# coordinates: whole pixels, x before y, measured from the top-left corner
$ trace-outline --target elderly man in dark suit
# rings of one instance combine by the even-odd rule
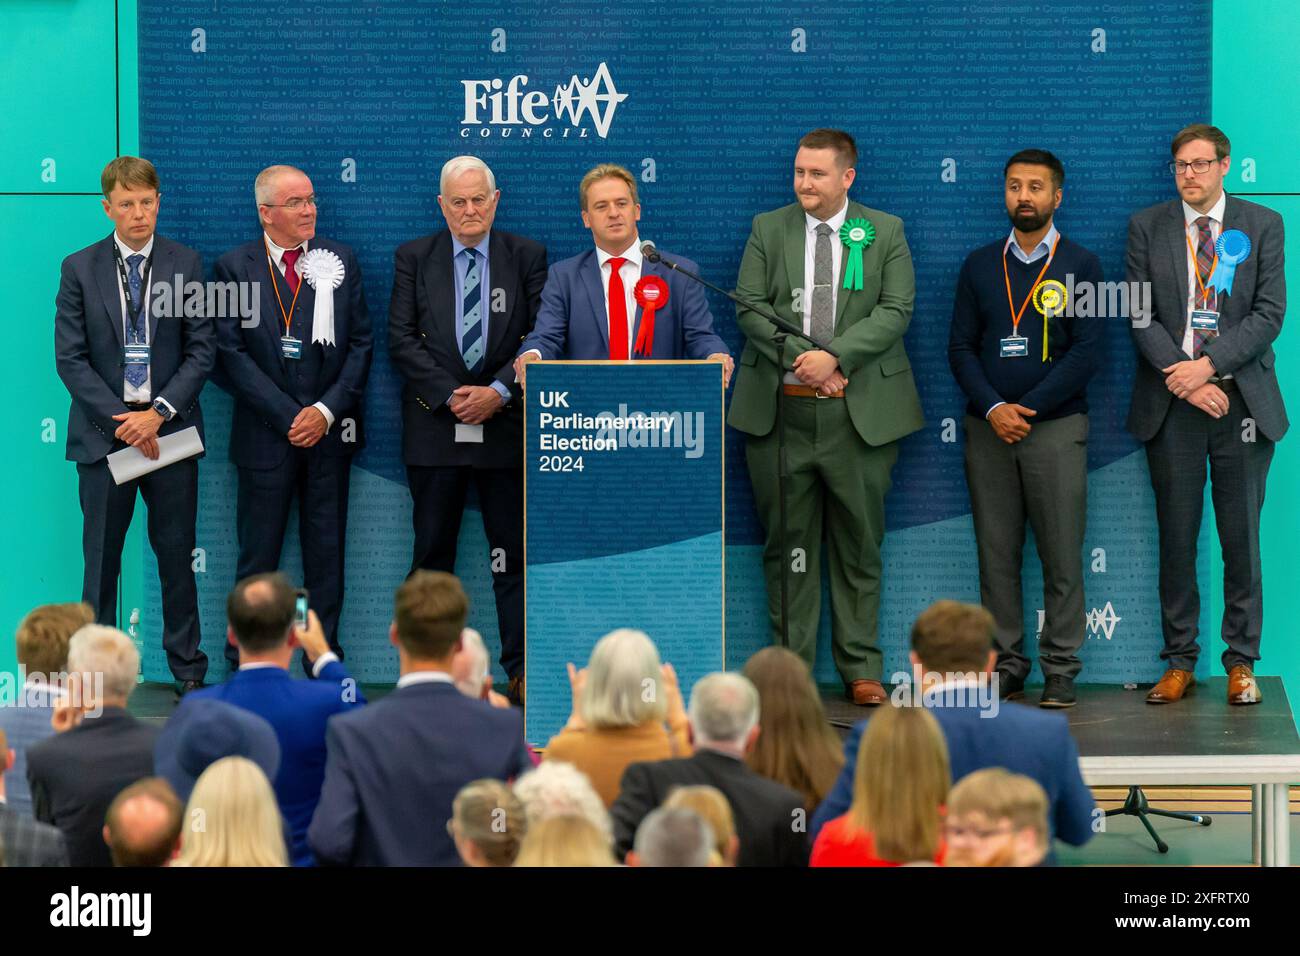
[[[77,463],[80,502],[83,514],[84,598],[101,624],[116,625],[121,552],[139,490],[149,511],[148,534],[157,559],[163,603],[163,642],[179,694],[203,685],[208,660],[200,649],[200,626],[192,558],[197,508],[197,458],[183,459],[118,486],[106,462],[108,454],[132,446],[151,459],[159,459],[158,438],[193,426],[203,439],[203,422],[198,396],[216,361],[214,324],[203,308],[184,307],[179,315],[161,315],[174,296],[150,296],[152,281],[185,284],[203,279],[199,253],[154,233],[160,201],[158,173],[147,160],[122,155],[108,164],[102,174],[103,208],[114,224],[113,234],[67,257],[63,263],[55,317],[56,369],[72,398],[67,430],[67,458]]]
[[[539,242],[492,228],[500,195],[491,168],[473,156],[458,156],[443,165],[438,200],[449,228],[402,245],[396,250],[394,283],[389,311],[389,355],[402,378],[403,455],[413,502],[414,548],[412,567],[454,573],[459,532],[469,484],[475,484],[489,547],[501,643],[501,663],[507,675],[509,697],[521,702],[524,670],[523,474],[522,461],[523,402],[512,364],[520,341],[532,331],[547,273],[546,249]]]
[[[1228,138],[1214,126],[1196,124],[1181,130],[1172,142],[1170,169],[1181,197],[1135,213],[1129,224],[1126,273],[1130,283],[1150,283],[1151,307],[1134,310],[1131,330],[1140,356],[1127,426],[1145,445],[1155,495],[1160,539],[1160,591],[1166,672],[1146,698],[1153,705],[1179,701],[1191,684],[1199,651],[1197,625],[1200,607],[1195,568],[1207,464],[1224,564],[1223,666],[1228,673],[1229,704],[1256,704],[1261,698],[1252,670],[1259,657],[1263,615],[1259,528],[1267,475],[1275,445],[1289,425],[1274,367],[1273,342],[1280,333],[1285,309],[1284,238],[1282,217],[1265,207],[1226,195],[1222,182],[1231,164]]]
[[[255,324],[227,318],[216,323],[219,355],[218,382],[237,399],[231,428],[230,459],[238,468],[238,579],[278,570],[289,512],[297,496],[304,582],[334,654],[344,657],[337,633],[343,600],[346,529],[352,457],[364,446],[362,403],[372,355],[372,337],[357,259],[350,247],[316,235],[317,207],[312,181],[298,168],[278,164],[260,172],[253,187],[264,234],[222,256],[214,267],[218,280],[249,283],[260,290],[260,315],[272,318]],[[226,657],[232,671],[238,666],[236,649],[227,644]]]

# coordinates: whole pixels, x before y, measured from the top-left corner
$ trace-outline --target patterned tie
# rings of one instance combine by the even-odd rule
[[[466,249],[468,264],[463,286],[463,296],[461,352],[467,369],[476,374],[481,368],[484,356],[482,312],[481,279],[477,252],[473,249]]]
[[[1210,227],[1211,219],[1207,216],[1201,216],[1196,221],[1198,232],[1196,266],[1199,274],[1207,280],[1212,271],[1215,257],[1213,236]],[[1202,356],[1205,345],[1218,336],[1217,330],[1193,329],[1193,358],[1198,358]],[[1206,302],[1198,302],[1197,308],[1218,310],[1218,289],[1212,292],[1206,291]],[[1198,282],[1197,295],[1200,291]]]
[[[127,257],[127,263],[129,267],[128,282],[130,301],[129,314],[135,314],[141,307],[142,279],[140,268],[145,256],[139,254],[133,254]],[[146,315],[140,315],[134,323],[128,319],[127,328],[127,344],[144,344],[146,339],[145,332]],[[148,366],[141,364],[127,364],[126,369],[126,380],[133,388],[140,388],[144,383],[148,375]]]
[[[819,341],[828,342],[834,337],[834,294],[833,257],[830,237],[833,231],[829,225],[822,223],[816,227],[817,236],[814,253],[814,286],[812,293],[811,326],[810,331],[812,336]]]
[[[285,269],[285,278],[292,292],[296,295],[300,284],[301,279],[296,270],[296,262],[302,254],[301,248],[284,250],[282,258]]]
[[[609,359],[623,362],[629,358],[629,352],[627,317],[627,308],[624,285],[619,271],[627,259],[620,257],[613,257],[608,260],[611,269],[608,294],[609,334],[610,348]]]

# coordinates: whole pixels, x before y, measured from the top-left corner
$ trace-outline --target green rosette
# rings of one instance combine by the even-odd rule
[[[871,244],[875,237],[875,229],[871,222],[864,218],[847,219],[839,231],[839,237],[846,248],[847,258],[842,289],[857,291],[863,288],[864,273],[863,264],[863,251]]]

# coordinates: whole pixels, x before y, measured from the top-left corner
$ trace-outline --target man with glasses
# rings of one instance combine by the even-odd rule
[[[260,315],[271,319],[253,324],[234,317],[217,320],[219,362],[217,382],[236,398],[230,437],[230,459],[238,468],[238,579],[278,570],[289,512],[297,496],[304,582],[333,652],[342,659],[337,633],[344,591],[344,557],[351,460],[364,444],[362,401],[371,361],[372,339],[357,258],[349,246],[316,236],[317,203],[310,178],[293,166],[273,165],[258,174],[253,188],[264,235],[223,255],[214,266],[218,280],[251,284],[260,299]],[[228,643],[224,651],[232,671],[238,668],[238,650]]]
[[[1156,504],[1160,543],[1160,592],[1166,673],[1145,698],[1151,704],[1178,702],[1194,681],[1200,607],[1196,564],[1207,464],[1224,564],[1223,666],[1228,673],[1229,704],[1255,704],[1261,699],[1252,669],[1260,654],[1263,613],[1259,529],[1266,479],[1274,448],[1289,426],[1274,367],[1273,342],[1280,332],[1285,309],[1283,220],[1274,210],[1226,195],[1222,184],[1230,166],[1230,140],[1216,127],[1196,123],[1180,131],[1172,140],[1170,169],[1181,197],[1140,211],[1130,220],[1127,250],[1127,280],[1150,284],[1150,313],[1135,309],[1131,324],[1139,359],[1127,426],[1145,445]]]

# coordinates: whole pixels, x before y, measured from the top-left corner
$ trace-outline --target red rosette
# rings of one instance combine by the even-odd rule
[[[634,287],[634,299],[642,309],[642,317],[633,352],[648,357],[653,349],[655,311],[666,306],[669,298],[669,289],[667,283],[661,277],[654,275],[643,275]]]

